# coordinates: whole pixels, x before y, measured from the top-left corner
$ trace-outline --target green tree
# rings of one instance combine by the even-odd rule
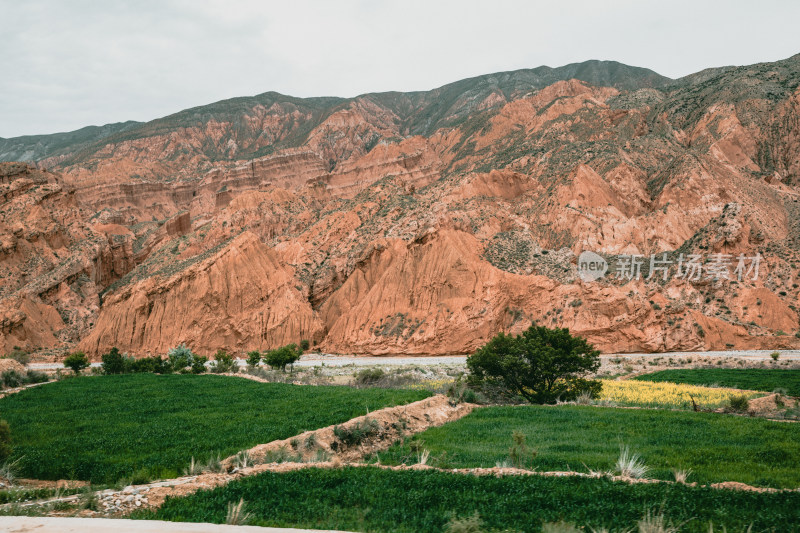
[[[228,354],[226,350],[219,348],[214,357],[215,360],[212,365],[212,371],[216,373],[221,373],[236,372],[237,369],[235,360],[232,355]]]
[[[184,344],[180,344],[180,345],[169,350],[168,355],[173,371],[178,372],[186,368],[191,366],[194,358],[193,351]]]
[[[293,343],[270,351],[265,355],[264,360],[267,364],[273,368],[277,368],[285,372],[287,366],[292,365],[299,359],[303,352],[296,344]]]
[[[207,370],[205,365],[209,358],[204,356],[195,355],[191,365],[191,372],[194,374],[202,374]]]
[[[105,374],[122,374],[126,372],[126,360],[116,347],[112,347],[110,351],[102,356],[102,368]]]
[[[251,367],[257,367],[261,361],[262,357],[261,352],[257,351],[252,351],[248,353],[247,364]]]
[[[466,360],[470,375],[468,381],[473,385],[499,389],[524,398],[532,403],[554,403],[558,400],[567,401],[572,400],[582,393],[587,392],[597,398],[602,384],[598,381],[586,379],[585,376],[597,370],[600,366],[599,351],[582,337],[573,337],[567,329],[551,329],[534,324],[520,335],[512,336],[500,333]]]
[[[67,367],[73,370],[76,375],[89,366],[89,360],[85,353],[79,351],[71,354],[64,360],[63,364]]]
[[[11,446],[11,435],[10,428],[8,424],[5,420],[0,420],[0,462],[5,461],[11,454],[12,449]]]

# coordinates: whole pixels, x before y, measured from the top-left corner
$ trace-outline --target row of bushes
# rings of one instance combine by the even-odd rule
[[[308,341],[302,341],[299,347],[294,343],[275,349],[263,353],[259,351],[252,351],[248,353],[247,363],[252,368],[257,367],[262,361],[274,369],[279,369],[284,372],[287,366],[292,365],[298,360],[303,353],[304,349],[308,349]]]
[[[29,384],[42,383],[48,381],[47,375],[41,372],[30,370],[23,374],[15,370],[5,370],[0,376],[0,389],[5,388],[14,388]]]
[[[122,353],[115,347],[102,356],[102,373],[107,374],[154,373],[160,374],[179,373],[201,374],[207,371],[214,373],[237,372],[237,365],[234,357],[222,349],[218,350],[209,365],[209,358],[194,353],[184,344],[170,350],[165,358],[158,356],[136,358]],[[253,351],[248,354],[247,362],[252,367],[256,367],[263,361],[274,369],[286,370],[287,366],[294,364],[303,353],[303,346],[308,346],[308,341],[303,341],[300,346],[291,344],[266,352]],[[69,355],[64,361],[64,365],[78,374],[91,365],[88,358],[84,352],[76,352]]]

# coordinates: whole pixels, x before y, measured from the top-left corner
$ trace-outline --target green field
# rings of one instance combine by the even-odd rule
[[[444,467],[490,467],[508,459],[513,430],[526,435],[527,445],[538,452],[528,466],[543,471],[604,471],[613,470],[623,444],[640,455],[651,469],[646,477],[673,480],[672,469],[693,469],[689,481],[708,482],[737,481],[757,486],[784,488],[800,488],[800,425],[718,414],[639,409],[621,409],[577,406],[481,407],[460,420],[422,432],[402,445],[396,445],[378,456],[382,464],[414,463],[420,449],[430,450],[429,465]]]
[[[108,483],[124,478],[176,477],[193,458],[203,462],[219,453],[223,458],[247,447],[293,436],[303,431],[340,423],[383,407],[411,402],[428,397],[429,393],[422,391],[266,384],[236,377],[181,375],[132,374],[127,375],[73,378],[34,388],[0,399],[0,418],[7,420],[11,428],[14,448],[12,460],[19,460],[20,476],[41,479],[74,479]]]
[[[714,385],[741,389],[771,392],[777,389],[784,389],[790,396],[800,396],[800,369],[715,369],[679,369],[665,370],[635,377],[634,379],[642,381],[681,383],[699,385]]]
[[[542,523],[563,520],[585,526],[630,530],[647,511],[661,512],[676,525],[684,524],[680,531],[709,533],[708,522],[713,522],[715,531],[742,532],[752,524],[752,531],[800,532],[800,492],[762,493],[722,490],[673,484],[629,484],[602,479],[541,477],[533,476],[481,477],[432,471],[392,471],[364,466],[330,470],[314,468],[285,473],[266,473],[232,482],[228,485],[182,498],[168,499],[158,511],[136,513],[135,518],[181,521],[225,523],[227,504],[243,500],[254,525],[362,531],[409,532],[442,532],[451,517],[464,518],[478,512],[486,531],[540,531]]]

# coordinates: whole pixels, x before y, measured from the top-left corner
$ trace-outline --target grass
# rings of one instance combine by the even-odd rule
[[[800,488],[800,470],[796,467],[800,456],[800,426],[761,419],[706,413],[637,409],[621,409],[574,406],[481,407],[460,420],[421,433],[405,443],[397,445],[378,455],[382,464],[414,463],[415,451],[425,448],[431,453],[427,464],[446,468],[461,467],[491,467],[508,460],[513,431],[525,434],[527,446],[538,453],[529,465],[541,471],[614,471],[622,445],[637,454],[649,469],[648,478],[674,480],[673,469],[692,469],[690,480],[702,483],[737,481],[756,486],[783,488]]]
[[[193,457],[202,464],[219,455],[224,457],[257,444],[290,437],[304,431],[339,423],[383,407],[424,399],[429,393],[422,391],[266,384],[235,377],[215,376],[134,374],[128,375],[73,378],[28,390],[0,399],[0,412],[11,428],[14,449],[11,460],[18,460],[19,476],[43,479],[78,479],[101,483],[114,482],[123,478],[139,482],[158,477],[174,477],[188,467]]]
[[[542,522],[565,521],[596,528],[631,529],[648,513],[664,515],[669,523],[684,524],[682,531],[707,533],[711,521],[715,531],[742,532],[752,524],[754,531],[800,532],[800,492],[762,493],[721,490],[675,484],[629,484],[602,479],[526,476],[482,477],[433,471],[393,471],[367,467],[350,467],[341,469],[308,469],[284,473],[270,472],[232,482],[225,486],[199,492],[184,498],[168,498],[160,510],[136,512],[134,518],[197,522],[226,523],[229,506],[244,502],[251,525],[380,532],[442,532],[451,519],[473,517],[477,511],[486,531],[541,531]]]
[[[741,390],[664,382],[654,382],[627,380],[620,381],[612,380],[601,380],[603,385],[599,400],[611,402],[618,405],[663,408],[692,409],[691,398],[702,408],[716,408],[726,406],[731,396],[742,396]],[[746,399],[764,395],[757,392],[745,392]]]
[[[777,389],[782,389],[792,396],[800,396],[800,369],[675,369],[661,371],[639,376],[633,379],[641,381],[681,383],[699,385],[714,385],[739,389],[771,392]]]

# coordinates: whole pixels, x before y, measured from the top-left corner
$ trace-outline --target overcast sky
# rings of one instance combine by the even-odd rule
[[[429,89],[473,75],[545,65],[554,66],[591,59],[606,59],[649,68],[673,79],[708,67],[779,60],[800,52],[800,3],[796,0],[725,1],[683,0],[470,1],[404,0],[390,3],[362,0],[305,2],[296,0],[277,2],[237,0],[141,0],[125,2],[110,0],[0,0],[0,137],[74,130],[81,127],[130,120],[143,121],[230,97],[256,94],[271,90],[297,96],[352,96],[373,91]]]

